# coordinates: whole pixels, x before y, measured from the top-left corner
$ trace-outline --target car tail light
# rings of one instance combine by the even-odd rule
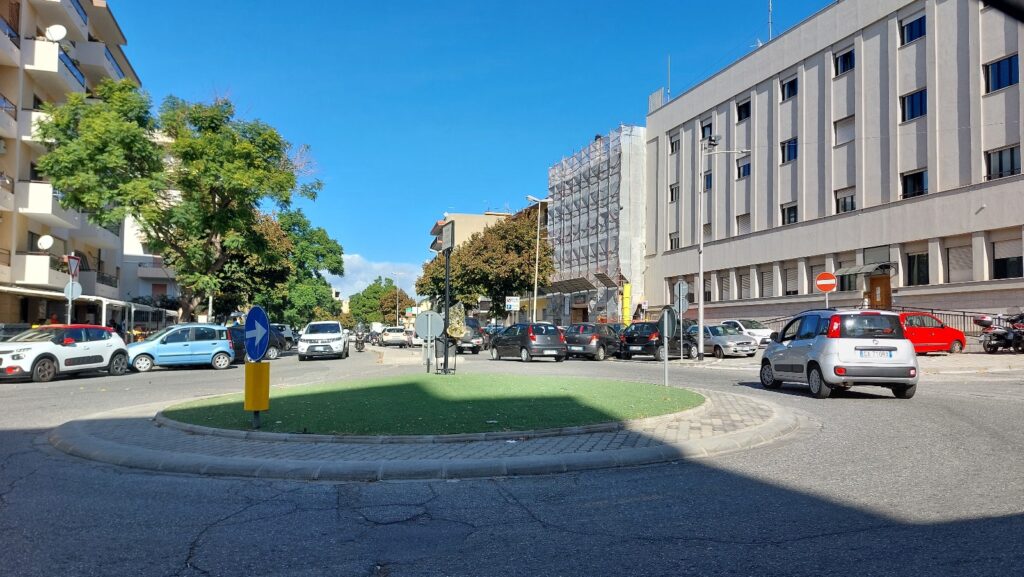
[[[879,312],[873,311],[865,311],[867,312],[863,312],[859,313],[862,315],[871,316],[879,316],[880,314]]]
[[[591,344],[596,343],[598,340],[598,336],[596,335],[592,335],[592,336],[590,339]]]
[[[836,376],[845,376],[847,371],[845,367],[837,366],[833,369]]]
[[[654,342],[659,340],[659,333],[656,331],[650,335],[649,340],[649,341]]]
[[[536,342],[536,336],[533,330],[532,326],[528,326],[528,336],[531,341]]]
[[[827,336],[827,338],[840,338],[841,317],[838,315],[832,315],[829,321],[829,326]]]
[[[620,335],[619,339],[621,343],[626,343],[626,339],[625,335]]]
[[[559,332],[559,339],[561,343],[566,343],[566,339],[564,335],[565,334],[560,331]]]
[[[915,368],[911,368],[909,371],[909,375],[910,377],[914,377],[917,376],[917,369]]]

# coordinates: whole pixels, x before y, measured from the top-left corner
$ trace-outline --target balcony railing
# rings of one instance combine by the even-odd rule
[[[96,272],[96,282],[113,288],[118,288],[118,279],[116,276],[106,273],[100,272]]]
[[[109,49],[105,45],[104,50],[105,56],[108,62],[114,69],[118,79],[124,79],[125,75],[121,67]]]
[[[65,65],[78,82],[84,87],[86,83],[84,74],[80,70],[71,57],[61,46],[58,53],[60,61],[64,63]]]
[[[71,3],[75,10],[82,19],[83,23],[88,24],[88,15],[84,8],[80,2],[80,0],[70,0]]]
[[[0,34],[6,35],[14,45],[20,47],[20,36],[13,26],[4,18],[0,16]]]
[[[17,121],[17,106],[7,98],[4,95],[0,94],[0,108],[9,115]]]

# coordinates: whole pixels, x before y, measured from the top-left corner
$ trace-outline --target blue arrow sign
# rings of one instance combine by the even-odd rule
[[[246,353],[252,361],[260,361],[265,354],[269,345],[269,339],[270,335],[269,326],[269,320],[264,310],[258,306],[254,306],[248,312],[246,316],[245,329],[245,345]]]

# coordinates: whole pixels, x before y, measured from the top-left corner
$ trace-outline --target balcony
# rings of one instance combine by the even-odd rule
[[[120,227],[103,227],[95,223],[89,221],[87,215],[83,214],[82,223],[80,228],[76,233],[75,238],[102,249],[117,249],[122,247],[122,241],[120,237]]]
[[[121,67],[107,46],[102,42],[83,42],[78,44],[77,53],[83,71],[92,83],[96,84],[103,79],[110,78],[117,80],[123,79],[125,75]]]
[[[6,249],[0,249],[0,282],[9,283],[11,282],[11,252]]]
[[[83,294],[89,296],[97,296],[114,299],[118,299],[120,296],[117,277],[109,274],[95,271],[80,271],[78,280],[82,286]]]
[[[150,262],[140,262],[137,275],[139,279],[154,280],[175,280],[176,276],[176,272],[174,268],[165,266],[160,258]]]
[[[60,204],[60,195],[56,194],[51,184],[46,182],[38,182],[20,181],[16,184],[15,197],[15,204],[18,213],[25,215],[33,220],[46,224],[52,227],[64,229],[77,229],[81,227],[82,221],[81,215],[74,211],[66,209]]]
[[[37,127],[40,121],[49,119],[50,115],[44,112],[37,110],[21,110],[18,125],[18,136],[21,141],[31,147],[38,152],[46,152],[46,147],[44,142],[38,133]]]
[[[15,194],[11,191],[5,188],[0,187],[0,212],[14,212],[16,207]]]
[[[27,39],[23,41],[22,52],[22,63],[26,71],[37,82],[50,92],[58,94],[64,94],[76,92],[84,93],[86,88],[84,75],[72,59],[59,44],[43,39]]]
[[[0,137],[13,139],[18,137],[17,106],[9,99],[4,95],[0,93]]]
[[[11,66],[19,66],[21,61],[20,36],[15,27],[2,16],[0,16],[0,65]]]
[[[46,24],[41,27],[53,24],[60,24],[66,27],[71,38],[77,41],[86,39],[88,35],[88,14],[80,0],[29,0],[36,9],[42,22]]]
[[[70,278],[68,274],[60,271],[61,263],[60,257],[46,253],[19,253],[14,255],[12,262],[12,279],[15,284],[35,286],[63,290]]]

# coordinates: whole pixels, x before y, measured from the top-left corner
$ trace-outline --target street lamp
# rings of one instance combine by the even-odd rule
[[[540,231],[540,223],[541,205],[550,202],[551,198],[539,199],[531,195],[527,195],[526,198],[529,202],[537,204],[537,230],[536,237],[534,283],[532,306],[532,322],[536,323],[537,296],[538,290],[539,253]]]
[[[392,271],[392,276],[394,277],[394,281],[396,292],[396,326],[402,326],[404,329],[404,323],[400,325],[399,312],[399,293],[398,276],[405,275],[402,272]]]
[[[697,224],[700,228],[698,234],[698,275],[696,291],[697,291],[698,317],[697,355],[699,361],[704,360],[704,244],[703,215],[705,190],[704,185],[704,164],[705,156],[720,154],[741,154],[750,153],[749,149],[715,151],[721,137],[717,135],[712,135],[700,140],[701,149],[698,159],[698,170],[695,176],[695,191],[699,192],[697,212]]]

